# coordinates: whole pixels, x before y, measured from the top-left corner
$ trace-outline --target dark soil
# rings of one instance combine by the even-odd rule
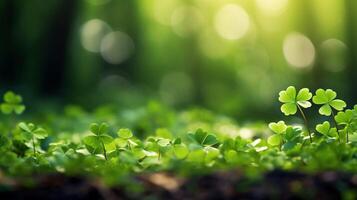
[[[64,199],[68,200],[75,199],[178,199],[200,199],[204,200],[215,199],[334,199],[357,199],[357,175],[334,172],[327,172],[311,175],[295,172],[272,171],[264,175],[260,181],[253,181],[244,176],[241,173],[234,171],[228,172],[219,172],[209,175],[195,177],[185,180],[161,173],[144,175],[136,178],[143,186],[141,193],[125,192],[120,187],[110,188],[105,187],[97,181],[89,180],[85,178],[74,177],[70,177],[58,174],[42,176],[35,179],[36,186],[32,187],[26,186],[22,184],[15,184],[10,188],[0,187],[0,199],[4,200],[9,199],[13,200],[18,199]],[[5,184],[0,182],[0,186]]]

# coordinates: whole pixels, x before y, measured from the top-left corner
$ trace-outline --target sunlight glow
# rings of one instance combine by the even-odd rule
[[[288,3],[288,0],[256,0],[256,4],[260,11],[261,10],[264,14],[269,15],[278,15],[282,13],[285,10]]]
[[[201,27],[203,19],[203,17],[199,10],[195,7],[191,6],[183,6],[174,10],[173,15],[172,13],[171,23],[173,31],[178,35],[182,37],[185,37],[191,35],[197,31]]]
[[[224,6],[216,13],[214,24],[216,30],[220,36],[228,40],[236,40],[241,38],[248,32],[250,25],[250,21],[249,17],[247,13],[243,8],[236,4],[228,4]]]
[[[333,72],[339,72],[344,70],[346,66],[345,67],[346,64],[345,59],[346,61],[347,48],[346,44],[341,41],[337,39],[332,38],[332,39],[325,40],[321,45],[321,55],[322,57],[321,62],[323,63],[323,67],[328,71]]]
[[[107,25],[104,21],[97,19],[93,19],[88,21],[82,26],[80,33],[80,38],[82,46],[87,50],[91,52],[99,52],[100,50],[100,44],[102,39],[105,35],[111,31],[111,29],[108,24]]]
[[[304,35],[300,33],[291,33],[285,37],[283,44],[283,50],[284,56],[287,61],[292,67],[299,68],[305,68],[310,66],[313,64],[315,57],[315,50],[314,46],[309,38],[308,38]]]
[[[101,43],[101,54],[104,60],[105,60],[109,63],[114,64],[119,64],[126,60],[128,58],[129,58],[132,53],[134,49],[134,43],[130,37],[125,33],[118,31],[114,32],[112,32],[106,35],[103,39]]]
[[[193,83],[191,79],[187,74],[180,72],[174,72],[166,75],[163,78],[160,85],[160,95],[163,101],[171,105],[175,105],[183,103],[188,102],[192,99],[193,95]]]

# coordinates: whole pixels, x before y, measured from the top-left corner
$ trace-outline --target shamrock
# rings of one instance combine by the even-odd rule
[[[284,133],[287,128],[287,126],[284,121],[278,121],[280,122],[276,123],[273,122],[268,125],[271,130],[276,133],[279,134]]]
[[[346,107],[346,103],[342,100],[338,99],[334,99],[336,98],[336,92],[330,89],[325,90],[321,89],[318,89],[312,100],[315,104],[322,105],[319,110],[319,113],[322,115],[329,116],[332,114],[333,114],[332,108],[333,108],[339,111],[343,110],[344,107]]]
[[[212,146],[218,143],[218,140],[217,140],[215,135],[211,134],[209,134],[201,129],[197,129],[195,133],[188,133],[188,137],[193,141],[197,143],[202,146]]]
[[[280,121],[277,123],[273,123],[275,122],[269,123],[269,127],[275,134],[269,137],[268,139],[268,143],[273,146],[276,146],[281,145],[283,137],[282,134],[286,131],[287,127],[284,121]]]
[[[316,130],[320,133],[328,137],[335,138],[339,137],[338,136],[337,130],[334,126],[334,128],[331,128],[330,123],[327,121],[326,121],[321,124],[319,124],[316,126]]]
[[[336,116],[334,117],[337,124],[342,125],[344,126],[346,133],[346,141],[348,144],[348,135],[349,131],[352,131],[353,133],[353,130],[357,123],[357,115],[356,117],[357,111],[357,105],[356,107],[355,105],[354,110],[349,109],[345,110],[345,112],[342,111],[338,112]]]
[[[291,86],[289,86],[285,91],[281,91],[279,94],[279,101],[283,103],[281,107],[281,111],[286,115],[291,115],[296,113],[297,112],[297,108],[301,106],[301,107],[306,108],[311,107],[311,103],[308,101],[311,99],[312,95],[309,91],[309,89],[308,88],[304,88],[300,90],[299,91],[297,95],[296,96],[296,91],[295,87]]]
[[[123,129],[119,129],[117,133],[119,137],[120,138],[115,139],[115,143],[120,147],[123,147],[121,148],[128,146],[130,150],[132,146],[137,146],[137,142],[136,144],[131,138],[133,137],[133,134],[130,129],[122,128]]]
[[[172,141],[174,153],[176,157],[176,158],[180,159],[184,159],[189,153],[189,151],[186,145],[181,142],[181,138],[176,138],[176,139]]]
[[[83,139],[84,143],[89,151],[94,152],[98,151],[98,150],[103,152],[104,157],[107,161],[107,153],[105,145],[108,144],[110,144],[113,140],[113,138],[107,134],[108,130],[108,126],[106,123],[102,123],[101,125],[96,124],[98,123],[94,123],[90,125],[90,130],[92,133],[91,135],[87,136]]]
[[[27,124],[23,122],[22,122],[18,124],[18,126],[20,129],[23,135],[22,135],[24,139],[30,141],[31,139],[32,143],[31,146],[33,149],[34,156],[36,156],[35,140],[38,139],[43,139],[47,137],[47,133],[44,129],[36,127],[34,124],[30,123]]]
[[[19,95],[17,95],[11,91],[7,91],[9,92],[6,92],[3,98],[4,98],[4,103],[1,104],[1,111],[5,114],[9,114],[13,113],[20,114],[25,110],[25,106],[21,104],[22,102],[22,97]]]

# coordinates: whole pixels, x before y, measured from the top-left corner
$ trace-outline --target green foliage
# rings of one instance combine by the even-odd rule
[[[298,106],[300,106],[304,108],[308,108],[311,107],[311,103],[308,101],[311,99],[312,95],[309,89],[305,88],[301,89],[296,95],[296,90],[294,86],[290,86],[285,90],[284,90],[279,93],[279,101],[283,103],[281,107],[281,111],[286,115],[292,115],[296,113],[297,111]]]
[[[2,113],[6,114],[17,113],[15,114],[20,114],[24,112],[25,108],[25,107],[22,103],[22,98],[21,96],[16,94],[11,91],[9,91],[5,93],[3,98],[4,102],[0,106]]]
[[[36,158],[38,150],[36,150],[36,146],[37,140],[45,139],[48,135],[46,131],[42,128],[36,127],[34,124],[30,123],[27,124],[23,122],[22,122],[18,124],[18,126],[22,134],[21,133],[20,139],[25,142],[24,144],[28,147],[32,149],[33,149],[33,154]]]
[[[332,108],[333,108],[339,111],[343,110],[346,107],[346,103],[342,100],[339,99],[335,99],[337,95],[336,92],[330,89],[325,90],[323,89],[318,89],[313,97],[313,102],[318,105],[322,105],[319,110],[319,113],[322,115],[330,116],[332,113]]]
[[[157,171],[169,171],[175,173],[186,174],[207,173],[213,170],[222,170],[233,168],[249,169],[258,173],[276,169],[303,171],[335,170],[356,172],[357,166],[356,158],[357,148],[357,105],[352,109],[340,110],[334,118],[337,125],[332,125],[327,120],[315,126],[316,131],[311,134],[311,143],[306,143],[310,138],[300,124],[291,125],[283,121],[273,122],[267,125],[238,126],[225,118],[203,110],[190,110],[176,113],[172,111],[159,111],[161,106],[157,104],[150,106],[116,116],[117,111],[103,111],[92,114],[72,110],[71,115],[60,116],[50,114],[42,123],[51,134],[34,124],[21,122],[14,128],[0,125],[0,169],[6,176],[29,175],[40,172],[53,172],[94,176],[112,183],[125,185],[124,178],[133,174]],[[297,95],[294,87],[290,87],[285,91],[281,92],[279,100],[290,106],[284,106],[284,114],[295,114],[297,109],[310,107],[311,94],[308,89],[301,89]],[[87,124],[94,119],[101,121],[108,120],[113,127],[117,126],[130,128],[120,128],[116,133],[105,123],[99,124],[95,123],[91,124],[88,131]],[[337,99],[331,98],[325,103],[335,109],[343,109],[334,103],[329,103]],[[172,116],[173,121],[158,120],[167,117]],[[243,130],[248,130],[251,134],[250,138],[244,134]],[[78,127],[67,132],[67,127]],[[147,113],[143,122],[143,113]],[[197,130],[191,133],[186,130]],[[346,136],[346,142],[342,142]]]
[[[212,146],[218,143],[218,140],[217,140],[215,135],[211,134],[209,134],[201,129],[197,129],[195,133],[189,133],[188,136],[190,139],[200,145],[205,146]]]
[[[90,130],[93,134],[86,136],[83,140],[83,141],[87,148],[89,152],[93,153],[94,154],[101,152],[102,152],[105,159],[107,160],[107,158],[106,145],[110,144],[113,140],[113,138],[107,134],[108,130],[108,126],[106,123],[102,123],[99,125],[96,123],[94,123],[90,125]]]
[[[316,130],[320,133],[328,137],[335,138],[337,138],[338,137],[337,130],[338,129],[334,128],[331,127],[329,122],[326,121],[321,124],[319,124],[316,126]]]

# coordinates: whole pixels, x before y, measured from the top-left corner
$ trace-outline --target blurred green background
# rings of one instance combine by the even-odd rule
[[[357,102],[357,1],[351,0],[45,0],[2,0],[0,4],[1,20],[0,35],[0,87],[2,92],[11,88],[24,96],[27,105],[38,102],[49,102],[56,105],[71,104],[79,104],[90,110],[100,104],[109,103],[126,107],[135,107],[153,99],[176,108],[199,106],[240,119],[261,119],[278,115],[279,111],[277,99],[278,92],[290,85],[315,89],[319,87],[337,90],[340,98],[345,99],[350,105]]]

